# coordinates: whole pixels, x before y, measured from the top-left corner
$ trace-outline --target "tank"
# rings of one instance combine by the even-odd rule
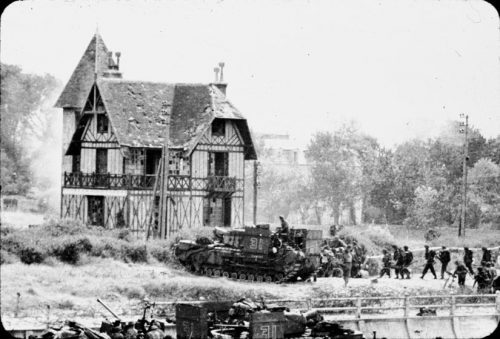
[[[241,299],[229,307],[221,303],[176,304],[176,326],[178,339],[198,338],[203,339],[213,338],[222,339],[231,339],[240,338],[255,339],[274,338],[278,339],[285,338],[365,339],[361,332],[344,328],[338,324],[331,321],[326,321],[315,309],[304,312],[294,311],[278,305],[258,304],[250,300]]]
[[[196,241],[186,240],[181,240],[176,244],[174,252],[180,263],[191,271],[201,275],[230,278],[249,281],[282,283],[300,279],[304,280],[312,276],[319,267],[319,262],[313,255],[308,255],[295,244],[291,239],[282,237],[279,233],[272,233],[268,225],[259,225],[255,227],[246,227],[242,229],[227,230],[219,228],[214,229],[214,240],[207,238],[200,238]]]

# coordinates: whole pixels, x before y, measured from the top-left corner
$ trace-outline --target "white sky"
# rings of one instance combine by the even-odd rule
[[[226,61],[225,78],[229,83],[228,97],[248,119],[251,128],[260,132],[288,132],[304,146],[316,130],[332,130],[343,121],[355,120],[361,130],[376,137],[383,145],[390,146],[411,138],[432,136],[440,130],[445,121],[458,118],[460,112],[469,114],[471,124],[488,137],[500,135],[500,39],[498,14],[492,6],[483,1],[433,0],[243,1],[38,1],[14,2],[1,16],[1,62],[20,65],[26,72],[51,73],[66,83],[97,27],[111,51],[122,51],[121,68],[125,78],[170,82],[209,82],[213,80],[213,67],[220,61]]]

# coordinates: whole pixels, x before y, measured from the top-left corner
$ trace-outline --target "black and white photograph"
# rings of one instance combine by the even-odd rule
[[[444,339],[500,338],[500,15],[491,3],[481,0],[31,0],[11,2],[0,15],[0,321],[5,335],[20,339]]]

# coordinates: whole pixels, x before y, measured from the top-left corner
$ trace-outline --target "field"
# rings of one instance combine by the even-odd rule
[[[409,280],[400,280],[385,278],[380,279],[375,283],[368,279],[351,279],[347,288],[341,278],[319,278],[317,282],[301,282],[294,284],[282,284],[248,283],[229,280],[222,278],[212,278],[193,276],[183,271],[169,268],[164,265],[136,264],[128,264],[111,259],[97,259],[85,265],[75,266],[61,263],[51,266],[40,264],[29,265],[18,263],[1,266],[1,277],[2,320],[7,328],[23,326],[43,326],[48,320],[52,321],[77,318],[97,325],[104,317],[109,315],[95,300],[99,298],[104,301],[121,316],[135,318],[139,315],[139,306],[144,297],[157,301],[198,300],[234,300],[245,297],[255,300],[266,299],[285,299],[328,298],[354,296],[385,296],[404,293],[415,294],[437,294],[448,293],[455,289],[443,289],[444,280],[434,280],[429,276],[424,280],[416,278]],[[471,291],[472,280],[467,281],[468,288],[465,292]]]
[[[414,278],[410,280],[383,279],[352,279],[346,289],[341,278],[321,278],[316,282],[302,282],[284,285],[232,281],[222,278],[210,278],[191,275],[175,264],[170,248],[172,242],[162,241],[145,242],[134,238],[124,230],[110,231],[92,228],[73,222],[52,220],[39,227],[2,226],[1,253],[1,303],[2,321],[7,328],[35,327],[59,320],[76,319],[90,325],[98,325],[103,318],[110,315],[95,300],[100,298],[119,314],[127,318],[137,318],[141,302],[145,298],[156,301],[203,300],[234,300],[244,297],[256,300],[264,299],[278,299],[331,298],[345,296],[383,296],[408,294],[440,294],[453,292],[456,288],[443,290],[443,280],[434,280],[429,274],[424,281],[418,278],[418,273],[422,265],[421,250],[424,243],[422,232],[412,231],[396,226],[356,226],[346,230],[346,234],[355,236],[368,247],[369,254],[377,256],[383,248],[395,243],[401,246],[407,244],[414,250],[416,262],[413,268]],[[465,244],[474,247],[483,244],[490,246],[499,245],[500,234],[489,231],[477,232],[469,231]],[[439,240],[430,245],[463,246],[465,242],[446,232]],[[470,292],[473,281],[469,278],[465,292]],[[459,259],[461,254],[457,252],[452,255]],[[194,237],[186,232],[185,237]]]

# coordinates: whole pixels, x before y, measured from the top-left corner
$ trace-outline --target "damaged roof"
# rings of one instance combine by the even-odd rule
[[[169,147],[183,150],[189,153],[193,150],[202,136],[209,127],[215,118],[234,120],[244,140],[246,159],[257,159],[247,122],[241,113],[228,101],[223,93],[214,84],[173,84],[138,81],[131,81],[113,78],[98,78],[97,83],[98,89],[103,101],[114,131],[119,142],[122,146],[135,147],[162,147],[166,135],[167,117],[170,113],[170,130]]]
[[[97,32],[93,37],[61,94],[56,102],[55,107],[75,107],[79,108],[83,107],[88,96],[88,94],[95,80],[95,74],[100,77],[108,69],[109,65],[108,50],[101,36]],[[113,61],[110,62],[114,65]]]

